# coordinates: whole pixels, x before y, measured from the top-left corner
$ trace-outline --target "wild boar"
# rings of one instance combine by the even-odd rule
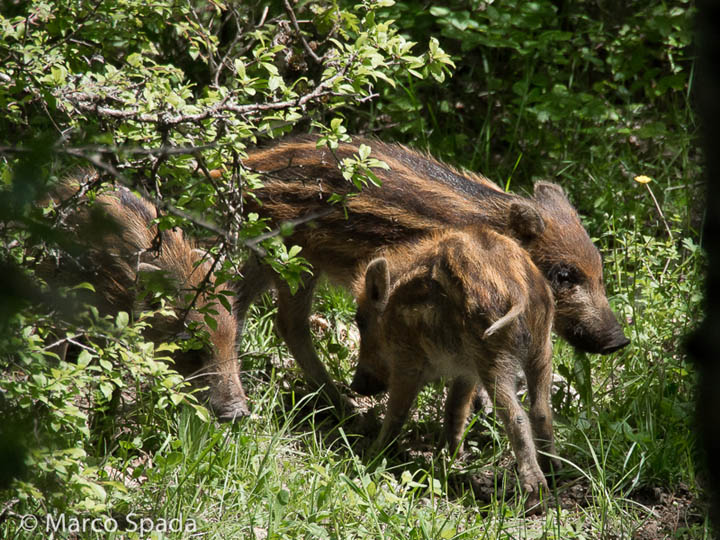
[[[249,260],[242,272],[245,278],[240,287],[236,309],[241,328],[246,311],[256,296],[273,284],[278,288],[278,330],[311,383],[324,389],[337,406],[344,401],[317,355],[312,344],[308,321],[314,287],[320,274],[325,274],[335,283],[349,288],[361,263],[370,260],[378,250],[390,245],[412,242],[435,230],[472,224],[482,224],[517,240],[542,272],[553,290],[556,303],[555,329],[567,341],[582,351],[605,354],[618,350],[629,343],[609,306],[603,283],[601,256],[582,225],[576,212],[559,186],[546,182],[536,182],[533,197],[527,198],[507,193],[482,175],[458,171],[431,158],[400,146],[359,138],[332,151],[326,147],[318,148],[314,137],[289,138],[273,146],[253,151],[244,162],[245,167],[262,175],[264,186],[247,198],[245,211],[258,213],[276,227],[289,220],[300,222],[314,216],[312,220],[297,227],[285,242],[302,246],[302,254],[313,266],[314,274],[305,278],[303,287],[294,295],[256,257]],[[372,147],[372,156],[385,162],[390,168],[373,170],[383,185],[371,185],[334,207],[328,202],[333,193],[348,194],[355,191],[354,186],[344,178],[338,166],[341,161],[356,155],[361,144]]]
[[[446,402],[445,439],[451,451],[458,450],[476,385],[481,382],[493,400],[507,432],[518,463],[519,478],[532,506],[537,503],[540,490],[547,494],[547,484],[540,465],[549,473],[548,456],[536,454],[536,447],[554,455],[551,409],[549,403],[551,379],[551,329],[554,311],[552,293],[545,279],[528,255],[516,242],[482,225],[470,229],[435,233],[415,243],[383,250],[358,279],[354,288],[358,304],[356,320],[360,333],[360,349],[358,366],[351,388],[364,396],[389,389],[387,409],[381,431],[371,450],[375,454],[397,437],[420,390],[426,383],[443,377],[452,380]],[[516,395],[516,373],[520,367],[525,372],[531,401],[529,420]]]
[[[72,242],[54,264],[44,264],[39,273],[51,284],[67,284],[85,281],[92,283],[97,293],[88,298],[104,313],[123,311],[133,313],[149,307],[141,292],[140,280],[156,278],[171,284],[175,317],[154,317],[145,336],[152,341],[172,341],[188,335],[188,325],[193,322],[208,333],[207,344],[201,349],[178,353],[174,359],[176,368],[186,375],[199,372],[203,375],[195,380],[201,385],[209,387],[209,405],[220,420],[231,420],[248,414],[246,397],[240,382],[236,348],[237,321],[233,313],[229,312],[218,302],[214,302],[201,289],[204,283],[213,283],[211,258],[196,248],[195,244],[178,229],[159,231],[152,221],[159,215],[156,207],[124,187],[109,187],[91,203],[81,187],[97,179],[97,173],[88,172],[81,183],[71,179],[61,182],[50,196],[56,203],[62,218],[59,228],[67,233]],[[207,326],[199,310],[208,306],[212,301],[215,326]],[[219,284],[214,291],[219,294],[229,291],[227,284]]]

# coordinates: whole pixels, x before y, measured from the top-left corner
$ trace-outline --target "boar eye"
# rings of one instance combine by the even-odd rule
[[[575,267],[564,265],[556,266],[551,273],[551,279],[556,286],[563,287],[569,287],[578,284],[581,280],[579,271]]]

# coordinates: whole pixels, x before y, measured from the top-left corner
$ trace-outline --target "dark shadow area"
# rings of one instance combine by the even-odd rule
[[[707,471],[707,488],[710,498],[710,515],[716,531],[720,530],[720,433],[720,393],[717,388],[720,376],[720,186],[717,181],[720,171],[720,70],[720,35],[718,31],[720,20],[720,5],[714,0],[699,0],[697,4],[698,79],[695,88],[696,105],[701,122],[703,146],[706,160],[705,177],[707,188],[706,200],[707,208],[703,232],[703,243],[708,255],[708,270],[705,297],[706,317],[699,329],[688,340],[688,352],[695,362],[699,373],[699,380],[696,415],[702,449],[700,468]]]

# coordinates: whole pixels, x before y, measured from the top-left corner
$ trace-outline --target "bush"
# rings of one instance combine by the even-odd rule
[[[441,80],[452,64],[433,39],[424,53],[388,23],[376,19],[376,11],[389,3],[379,0],[345,8],[333,2],[285,3],[200,1],[193,3],[128,1],[123,3],[78,1],[62,3],[24,2],[7,3],[0,14],[0,107],[0,132],[6,134],[0,164],[0,260],[21,287],[3,291],[3,404],[17,430],[7,451],[26,464],[26,474],[11,485],[24,510],[103,512],[125,496],[112,472],[160,447],[171,431],[169,416],[160,412],[169,404],[190,403],[205,415],[173,371],[163,362],[176,345],[146,343],[140,333],[151,314],[119,314],[108,319],[91,310],[81,317],[62,308],[69,300],[37,284],[34,268],[65,241],[50,226],[46,210],[35,204],[56,180],[81,166],[93,165],[105,181],[119,181],[155,201],[163,212],[157,221],[160,229],[183,225],[203,237],[219,237],[211,248],[219,261],[217,279],[228,279],[247,251],[242,248],[267,228],[256,216],[241,217],[242,198],[260,179],[241,165],[247,146],[313,125],[331,146],[346,136],[343,116],[376,94],[377,84],[391,85],[401,72]],[[288,250],[274,237],[261,243],[269,262],[295,286],[306,267],[296,248]],[[107,419],[118,412],[118,396],[132,388],[135,411],[118,423]],[[375,162],[365,154],[352,163],[348,178],[359,184]],[[64,361],[53,352],[53,342],[80,344],[81,350],[73,362]],[[31,418],[34,430],[23,428]]]

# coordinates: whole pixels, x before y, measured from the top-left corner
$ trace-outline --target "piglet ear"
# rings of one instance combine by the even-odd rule
[[[545,222],[540,212],[535,206],[530,203],[524,202],[515,202],[510,205],[509,220],[509,225],[512,232],[515,237],[522,242],[530,241],[540,236],[545,231]]]
[[[366,270],[365,279],[365,290],[366,298],[371,301],[378,311],[383,311],[387,303],[389,294],[389,283],[390,279],[387,261],[385,258],[377,258],[370,262]]]
[[[559,185],[544,181],[537,181],[534,186],[534,199],[540,199],[559,198],[567,199],[563,189]]]
[[[577,220],[577,214],[564,191],[560,186],[549,182],[540,181],[536,183],[534,187],[533,199],[541,209],[551,215],[560,222],[565,221],[573,222]]]

